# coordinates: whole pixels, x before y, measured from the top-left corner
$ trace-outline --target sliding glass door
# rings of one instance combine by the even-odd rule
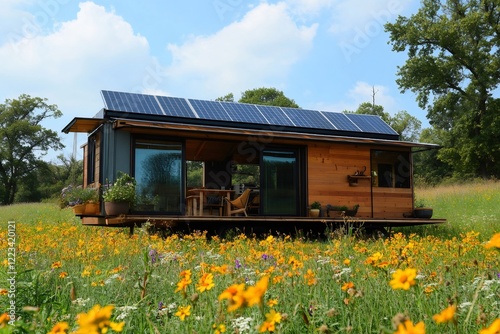
[[[298,154],[296,150],[278,149],[280,150],[264,150],[262,155],[261,166],[261,185],[260,190],[261,194],[261,207],[263,215],[287,215],[294,216],[299,214],[299,177]]]
[[[137,184],[136,190],[137,200],[135,211],[143,212],[180,213],[183,200],[183,183],[182,152],[183,146],[181,142],[143,139],[137,139],[135,142],[135,176]]]

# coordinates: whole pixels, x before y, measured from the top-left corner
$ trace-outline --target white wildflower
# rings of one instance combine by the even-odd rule
[[[122,312],[115,318],[118,320],[122,320],[126,318],[129,314],[132,311],[137,309],[137,307],[135,306],[121,306],[123,307],[118,307],[115,309],[119,312]]]
[[[248,317],[241,317],[231,320],[231,324],[233,329],[239,333],[243,334],[247,331],[250,331],[251,327],[250,325],[253,319]]]
[[[80,306],[86,306],[86,305],[90,300],[90,298],[84,299],[80,297],[72,301],[73,304]]]

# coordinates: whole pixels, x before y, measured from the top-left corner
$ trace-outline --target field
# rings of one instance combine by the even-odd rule
[[[83,227],[69,209],[60,210],[53,204],[23,204],[0,208],[0,333],[262,333],[500,333],[500,241],[493,236],[500,231],[500,182],[418,189],[417,196],[434,208],[434,217],[449,219],[445,225],[394,229],[388,239],[360,238],[349,231],[329,233],[324,241],[311,240],[304,236],[271,236],[259,239],[242,235],[207,240],[203,234],[158,236],[143,227],[130,237],[127,229]]]

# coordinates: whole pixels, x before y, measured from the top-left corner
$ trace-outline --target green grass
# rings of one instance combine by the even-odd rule
[[[462,234],[471,231],[479,232],[482,240],[489,238],[495,232],[500,231],[500,182],[490,181],[486,182],[477,182],[461,185],[450,185],[416,189],[415,194],[417,199],[422,200],[429,206],[434,208],[433,218],[443,218],[447,219],[447,223],[439,226],[426,226],[396,229],[396,231],[408,233],[418,233],[424,235],[428,234],[447,238],[458,237]]]

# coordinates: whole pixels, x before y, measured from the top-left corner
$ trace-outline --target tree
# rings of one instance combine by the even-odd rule
[[[500,177],[500,99],[494,96],[500,81],[500,2],[496,0],[424,0],[418,12],[410,17],[398,17],[395,23],[386,23],[385,28],[390,34],[390,41],[394,51],[400,52],[407,51],[408,58],[405,64],[399,68],[397,82],[402,91],[410,90],[417,94],[417,101],[422,108],[427,108],[429,121],[435,127],[446,131],[447,141],[450,145],[443,150],[443,156],[455,166],[461,166],[463,173],[470,173],[484,177]]]
[[[45,119],[61,117],[62,113],[56,105],[47,105],[47,99],[21,94],[18,99],[7,99],[4,104],[0,104],[0,178],[2,185],[1,192],[2,196],[1,200],[3,204],[13,204],[20,183],[38,168],[46,164],[40,159],[50,149],[58,150],[64,147],[56,132],[45,128],[41,124]]]
[[[389,123],[394,130],[400,134],[400,139],[403,141],[417,142],[419,138],[421,130],[421,121],[404,110],[401,110],[391,117]]]
[[[263,87],[255,89],[244,91],[239,101],[241,103],[248,103],[262,105],[267,105],[284,107],[299,108],[295,101],[286,97],[283,92],[278,90],[275,88],[265,88]]]
[[[215,99],[215,101],[226,102],[234,102],[234,97],[233,93],[228,93],[228,94],[222,97],[219,97]]]

